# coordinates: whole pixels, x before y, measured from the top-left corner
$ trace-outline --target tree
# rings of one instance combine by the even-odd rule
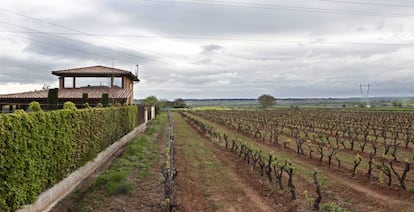
[[[276,104],[276,98],[273,97],[273,96],[265,94],[264,94],[259,97],[258,96],[258,100],[262,107],[265,108],[269,107],[275,104]]]
[[[102,96],[101,102],[103,106],[104,107],[108,107],[109,103],[109,94],[107,93],[103,93]]]
[[[89,102],[88,93],[83,93],[82,96],[82,104],[90,103]]]
[[[175,108],[187,108],[187,106],[184,100],[180,98],[179,98],[175,100],[174,99],[173,106]]]
[[[54,110],[58,109],[58,89],[56,88],[54,89],[49,89],[48,92],[48,99],[47,99],[49,110]]]
[[[155,106],[155,110],[157,115],[159,114],[161,106],[161,100],[160,102],[156,96],[149,96],[145,98],[142,102],[143,105],[146,106]]]
[[[149,96],[145,98],[142,102],[143,105],[148,106],[155,106],[159,104],[160,103],[158,99],[156,98],[158,97],[153,96]]]
[[[392,103],[394,107],[399,108],[403,107],[402,106],[402,102],[398,101],[393,101]]]

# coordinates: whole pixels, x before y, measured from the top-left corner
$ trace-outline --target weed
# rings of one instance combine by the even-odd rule
[[[109,195],[125,194],[129,193],[132,189],[133,188],[133,184],[132,182],[128,180],[128,172],[117,171],[111,170],[105,170],[99,177],[95,182],[95,186],[107,188],[105,189],[107,190]]]
[[[145,134],[138,137],[131,141],[125,149],[122,155],[113,162],[110,168],[102,172],[93,184],[91,189],[85,197],[83,201],[73,208],[79,209],[76,211],[91,211],[95,208],[102,208],[109,207],[109,203],[105,201],[106,196],[125,194],[132,192],[135,186],[135,182],[143,177],[150,175],[152,164],[158,159],[159,155],[158,147],[155,145],[153,140],[155,137],[148,135],[158,134],[163,124],[166,123],[166,114],[160,114],[151,124],[151,125]],[[89,152],[90,157],[93,158],[96,156],[97,152]],[[132,178],[130,177],[137,174],[137,179]]]
[[[223,202],[219,201],[217,201],[213,203],[213,209],[215,210],[219,210],[224,208],[224,206]]]
[[[109,194],[113,195],[122,194],[126,194],[130,192],[133,188],[133,183],[127,179],[124,179],[118,182],[114,182],[112,181],[108,183],[108,187],[107,188],[109,192]]]
[[[346,209],[341,207],[342,206],[340,206],[333,202],[329,202],[331,203],[326,203],[322,205],[322,207],[323,211],[332,212],[346,212]]]

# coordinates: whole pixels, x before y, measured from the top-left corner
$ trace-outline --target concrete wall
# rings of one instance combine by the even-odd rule
[[[149,121],[148,112],[148,107],[145,107],[144,112],[145,110],[144,114],[144,118],[145,122],[148,122]]]
[[[48,211],[52,209],[57,203],[68,195],[85,179],[96,171],[99,167],[110,159],[113,154],[117,152],[120,148],[124,146],[135,137],[139,134],[145,131],[146,127],[145,123],[139,126],[116,142],[111,145],[107,149],[100,153],[98,155],[94,160],[89,162],[71,174],[66,178],[55,185],[51,188],[47,190],[40,194],[35,203],[26,206],[22,209],[16,211],[23,212],[44,211]]]

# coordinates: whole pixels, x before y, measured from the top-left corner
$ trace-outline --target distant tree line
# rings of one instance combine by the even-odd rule
[[[188,108],[188,107],[184,100],[180,98],[176,99],[173,101],[164,100],[160,100],[155,96],[149,96],[142,101],[142,104],[146,106],[154,106],[156,107],[156,111],[158,111],[163,108]]]

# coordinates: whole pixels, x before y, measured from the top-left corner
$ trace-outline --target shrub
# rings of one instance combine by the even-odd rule
[[[92,108],[91,107],[88,102],[87,102],[83,104],[83,107],[88,109]]]
[[[48,101],[49,110],[56,110],[58,107],[58,89],[56,88],[54,89],[49,89],[48,93],[48,97],[47,101]]]
[[[96,106],[96,108],[102,108],[103,106],[103,104],[102,103],[98,103]]]
[[[18,115],[21,114],[19,115],[24,114],[27,112],[23,111],[25,110],[19,109],[15,111],[14,110],[14,114]]]
[[[84,110],[58,110],[41,113],[26,113],[22,111],[9,114],[0,114],[0,211],[14,211],[23,205],[32,203],[40,193],[58,182],[83,165],[89,160],[108,146],[129,132],[135,127],[136,121],[137,107],[127,107]],[[124,192],[125,188],[121,188],[118,192]]]
[[[72,102],[68,101],[64,103],[63,109],[72,110],[76,110],[77,108],[75,104]]]
[[[32,101],[29,105],[29,110],[32,112],[40,112],[42,111],[40,103],[36,101]]]
[[[104,107],[108,107],[109,103],[109,94],[108,93],[104,93],[103,95],[102,93],[102,100],[101,98],[102,104]]]
[[[82,103],[85,104],[89,102],[88,93],[83,93],[82,96]]]

